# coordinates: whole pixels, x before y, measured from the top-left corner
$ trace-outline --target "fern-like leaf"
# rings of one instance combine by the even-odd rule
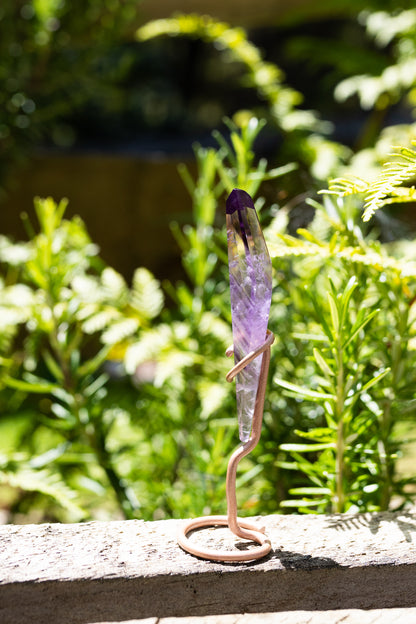
[[[121,342],[127,338],[133,335],[137,331],[139,327],[139,323],[138,319],[134,318],[124,318],[111,324],[107,330],[103,333],[101,338],[103,343],[107,345],[114,345]]]
[[[369,187],[369,183],[355,176],[351,176],[350,178],[336,178],[330,181],[329,189],[323,191],[319,191],[319,194],[331,194],[336,195],[340,197],[344,197],[350,195],[359,194],[367,191]]]
[[[86,512],[75,502],[76,494],[62,479],[59,474],[53,473],[47,469],[36,470],[31,468],[27,465],[23,465],[14,470],[6,467],[0,470],[0,484],[10,485],[10,487],[32,492],[37,492],[51,498],[62,507],[71,513],[74,519],[79,520],[85,518]]]
[[[376,270],[382,272],[388,269],[394,271],[402,277],[416,277],[416,262],[410,261],[406,258],[400,259],[389,255],[383,254],[376,250],[370,247],[365,250],[355,247],[344,247],[338,244],[332,246],[328,244],[323,246],[291,237],[287,236],[281,236],[283,243],[273,243],[269,246],[269,250],[271,258],[276,259],[304,258],[308,257],[325,261],[331,258],[338,259],[348,262],[361,264],[366,266],[370,266]]]
[[[126,351],[125,358],[125,363],[126,371],[130,374],[134,374],[136,367],[144,362],[151,360],[156,360],[161,357],[161,353],[165,350],[169,351],[174,341],[173,327],[166,324],[161,324],[156,328],[148,330],[141,335],[140,339],[129,346]]]
[[[163,306],[164,300],[163,294],[158,280],[145,268],[140,268],[135,271],[133,278],[133,286],[131,300],[132,305],[142,317],[149,320],[157,316],[160,312]]]
[[[103,309],[93,314],[83,323],[82,327],[84,332],[88,334],[92,334],[96,332],[101,331],[110,326],[115,321],[119,320],[123,318],[120,312],[115,308],[108,306]]]
[[[366,198],[364,209],[363,220],[368,221],[378,209],[387,204],[397,201],[404,201],[405,194],[403,191],[403,184],[414,179],[416,175],[416,151],[403,147],[398,147],[400,159],[395,162],[387,162],[384,166],[382,172],[370,186]]]
[[[110,267],[106,267],[101,274],[101,282],[103,287],[106,300],[114,301],[118,303],[119,306],[127,304],[129,293],[127,285],[122,275]]]
[[[416,201],[416,190],[413,186],[409,188],[403,185],[412,181],[416,176],[416,150],[404,147],[395,147],[396,152],[390,155],[398,157],[396,161],[390,161],[385,163],[381,172],[373,182],[366,182],[357,177],[345,178],[337,178],[331,181],[328,189],[320,192],[327,194],[334,194],[340,197],[364,193],[365,197],[363,221],[369,221],[376,211],[388,204]]]

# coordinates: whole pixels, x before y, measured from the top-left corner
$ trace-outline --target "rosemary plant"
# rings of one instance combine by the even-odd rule
[[[332,201],[327,197],[322,205],[314,203],[317,215],[308,230],[300,231],[297,239],[283,234],[277,244],[271,243],[276,268],[281,276],[280,288],[288,291],[293,300],[296,315],[293,332],[305,360],[301,379],[292,376],[290,381],[277,374],[274,380],[285,392],[297,398],[301,410],[309,404],[312,416],[308,430],[295,430],[296,435],[308,441],[283,443],[280,448],[288,458],[279,460],[282,467],[304,473],[311,483],[290,488],[289,493],[294,496],[281,504],[286,507],[296,507],[302,510],[332,511],[388,509],[390,505],[403,505],[410,494],[409,487],[415,477],[405,479],[397,473],[397,460],[401,445],[398,435],[401,421],[412,411],[415,353],[412,342],[415,331],[412,293],[415,287],[416,267],[409,259],[407,246],[394,245],[394,256],[390,245],[378,243],[360,222],[360,203],[355,197]],[[284,282],[290,278],[290,287]]]

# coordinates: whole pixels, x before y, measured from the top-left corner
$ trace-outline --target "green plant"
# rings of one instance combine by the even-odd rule
[[[416,255],[412,241],[379,242],[375,227],[361,220],[362,195],[326,196],[321,204],[311,200],[316,215],[307,228],[289,236],[290,216],[288,209],[267,205],[261,197],[263,187],[293,169],[294,164],[269,170],[265,161],[255,162],[253,145],[264,123],[239,114],[239,125],[229,122],[230,142],[217,134],[218,149],[196,148],[198,168],[196,181],[183,166],[180,171],[192,198],[193,224],[173,225],[187,277],[186,282],[164,285],[174,304],[164,309],[161,287],[146,269],[137,269],[131,289],[117,272],[103,264],[80,219],[64,219],[65,203],[37,199],[38,232],[26,221],[30,242],[17,244],[0,237],[0,434],[0,500],[11,509],[11,518],[20,513],[38,513],[40,519],[73,519],[123,514],[128,517],[159,518],[225,511],[224,478],[228,457],[237,440],[234,387],[224,381],[229,364],[223,354],[231,342],[224,218],[216,209],[235,185],[253,194],[265,231],[275,270],[270,326],[277,338],[272,355],[261,443],[243,464],[239,482],[242,513],[276,512],[280,507],[311,511],[377,510],[405,504],[412,496],[413,477],[407,480],[397,467],[404,439],[402,427],[414,416]],[[395,179],[396,172],[387,169],[384,174]]]
[[[181,248],[183,264],[189,283],[164,284],[176,305],[171,317],[165,314],[164,322],[131,343],[126,352],[126,370],[131,374],[150,360],[156,365],[153,383],[157,388],[157,412],[162,404],[169,405],[169,418],[159,423],[159,433],[168,429],[176,442],[171,451],[175,458],[174,465],[159,460],[167,468],[162,479],[166,486],[159,514],[182,515],[225,511],[225,475],[227,459],[237,440],[234,389],[225,383],[225,375],[230,366],[225,357],[225,351],[232,341],[225,242],[224,216],[218,219],[217,207],[236,185],[257,196],[262,182],[275,179],[293,170],[293,164],[269,170],[265,160],[255,163],[253,143],[265,124],[253,117],[240,117],[241,127],[229,121],[230,143],[217,133],[218,149],[195,148],[198,170],[196,182],[185,167],[180,167],[180,172],[192,198],[193,223],[181,228],[177,223],[173,224],[173,232]],[[259,471],[258,467],[248,458],[245,473],[241,475],[238,485],[242,486]]]
[[[367,35],[372,39],[377,47],[381,49],[389,48],[389,56],[386,56],[386,65],[379,75],[355,75],[340,82],[335,91],[335,96],[338,100],[342,101],[354,95],[358,95],[362,109],[387,109],[405,96],[409,103],[414,107],[415,97],[416,69],[415,65],[416,43],[416,11],[412,9],[404,10],[399,6],[394,12],[365,10],[359,14],[359,20],[365,26]]]
[[[137,511],[138,504],[132,490],[118,471],[117,452],[111,449],[111,435],[117,418],[122,415],[123,403],[117,384],[110,384],[108,363],[121,357],[119,351],[128,337],[149,326],[151,319],[158,315],[163,304],[163,297],[157,282],[146,269],[138,269],[134,274],[132,290],[128,288],[121,275],[100,263],[97,246],[91,242],[80,219],[64,220],[66,202],[62,201],[57,205],[52,199],[38,200],[34,202],[40,230],[37,234],[27,221],[31,241],[15,244],[2,236],[0,243],[0,259],[4,271],[0,294],[1,320],[3,332],[0,375],[0,401],[5,405],[2,419],[5,426],[12,419],[22,427],[20,440],[31,456],[28,463],[27,452],[19,458],[13,453],[8,461],[9,470],[3,473],[2,481],[27,490],[26,485],[31,475],[34,491],[55,495],[51,486],[48,491],[44,472],[39,472],[39,482],[36,488],[33,475],[22,469],[22,464],[43,469],[52,462],[55,479],[59,476],[60,496],[54,496],[61,503],[66,500],[63,479],[68,480],[76,489],[82,487],[96,493],[109,487],[124,514],[129,518]],[[125,411],[125,419],[131,415]]]
[[[66,147],[75,141],[74,130],[65,118],[71,113],[78,112],[87,101],[90,106],[105,101],[114,106],[119,96],[118,89],[132,61],[130,54],[126,51],[118,63],[110,58],[116,48],[127,36],[131,22],[137,16],[137,0],[128,0],[121,3],[90,0],[86,3],[75,1],[70,3],[53,0],[4,0],[0,9],[0,25],[2,33],[0,44],[0,80],[2,87],[0,94],[0,190],[4,185],[10,168],[25,159],[32,148],[42,142],[50,142],[61,147]],[[94,33],[93,46],[90,33]]]
[[[416,174],[416,151],[406,147],[400,147],[390,156],[395,156],[397,160],[385,162],[381,171],[374,180],[366,181],[356,177],[344,178],[337,178],[331,181],[327,193],[331,193],[339,197],[345,197],[360,194],[364,195],[364,208],[363,221],[369,221],[375,212],[381,208],[393,204],[402,204],[408,202],[414,202],[416,196],[414,186],[409,187],[404,184],[414,181]]]
[[[285,142],[282,151],[288,155],[288,159],[296,158],[304,163],[310,170],[314,179],[325,180],[336,171],[340,165],[349,155],[349,150],[342,145],[331,141],[326,135],[331,131],[331,125],[319,119],[318,115],[313,111],[302,108],[303,97],[300,92],[286,85],[283,71],[274,63],[265,61],[259,49],[248,39],[245,31],[241,28],[234,28],[209,16],[193,14],[179,15],[170,18],[155,20],[139,28],[136,34],[139,41],[147,41],[160,36],[181,37],[191,37],[213,45],[222,52],[225,62],[232,62],[242,69],[240,80],[245,87],[255,89],[259,97],[258,106],[252,111],[240,111],[245,116],[263,117],[278,128]]]
[[[198,38],[209,43],[214,43],[219,49],[227,52],[230,60],[242,64],[247,72],[248,85],[256,88],[263,99],[269,103],[271,113],[278,121],[280,126],[287,131],[300,128],[316,128],[318,124],[316,116],[310,111],[302,111],[296,107],[302,102],[302,94],[283,84],[283,73],[275,64],[264,61],[258,48],[247,39],[245,31],[241,28],[233,28],[228,24],[216,20],[206,15],[189,14],[191,15],[178,15],[171,18],[155,20],[141,27],[137,32],[138,39],[143,41],[163,35],[176,36],[185,36]]]
[[[303,351],[304,367],[291,372],[290,381],[278,372],[274,380],[283,390],[301,401],[301,409],[308,405],[313,416],[307,430],[295,430],[304,442],[293,441],[282,444],[280,448],[290,459],[279,459],[280,466],[304,473],[309,482],[290,487],[289,493],[295,496],[282,504],[302,510],[333,511],[387,509],[392,503],[400,504],[407,500],[409,484],[414,482],[414,478],[407,480],[397,473],[397,459],[401,444],[398,434],[400,422],[413,413],[413,390],[415,352],[413,347],[415,270],[409,260],[409,248],[405,245],[380,244],[360,221],[360,203],[356,197],[333,201],[327,198],[322,205],[314,203],[317,215],[308,230],[300,230],[296,238],[281,234],[279,243],[271,241],[271,251],[275,266],[284,280],[290,271],[290,286],[280,284],[289,293],[296,316],[294,335],[298,338],[298,349]]]
[[[251,459],[246,460],[247,478],[257,475],[257,493],[245,502],[250,510],[275,511],[281,499],[284,507],[296,507],[302,511],[333,511],[386,509],[409,500],[413,478],[407,479],[397,472],[397,460],[401,451],[400,426],[413,412],[412,384],[415,354],[413,346],[414,326],[413,304],[414,274],[409,263],[409,246],[381,244],[373,232],[360,218],[360,197],[347,197],[334,200],[326,197],[323,205],[312,202],[316,214],[308,229],[299,229],[296,237],[288,235],[289,217],[287,210],[269,209],[268,216],[275,214],[266,232],[276,272],[270,326],[281,337],[273,347],[262,440]],[[192,288],[183,284],[171,292],[196,341],[182,345],[184,378],[193,380],[197,389],[201,378],[218,398],[207,415],[219,422],[232,401],[220,382],[216,384],[209,371],[225,368],[221,347],[209,351],[200,334],[200,323],[209,310],[214,310],[230,325],[228,306],[221,295],[228,288],[220,260],[224,259],[222,231],[215,228],[214,208],[224,192],[239,184],[257,197],[267,168],[261,163],[256,172],[251,169],[251,146],[256,134],[232,127],[231,147],[219,136],[220,151],[198,150],[199,175],[195,185],[185,170],[181,172],[194,199],[195,226],[187,226],[183,232],[175,228]],[[191,395],[196,407],[194,427],[198,427],[203,402],[201,394],[192,395],[184,381],[175,402],[186,406],[185,413],[192,413]],[[157,347],[151,354],[157,361],[173,348],[165,340],[162,351]],[[194,467],[202,464],[186,449],[189,454],[187,465],[196,483]],[[130,352],[140,354],[134,365],[147,357],[140,341]],[[223,494],[222,488],[212,493],[211,505],[222,507],[216,496]],[[209,453],[203,470],[210,472]],[[396,176],[396,170],[388,169],[391,180]],[[294,431],[305,440],[300,442],[293,437]],[[199,369],[197,354],[203,354]],[[210,508],[208,500],[204,498],[205,509]],[[252,120],[252,129],[260,127]]]

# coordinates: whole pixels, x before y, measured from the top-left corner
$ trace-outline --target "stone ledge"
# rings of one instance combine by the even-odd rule
[[[357,610],[307,611],[296,611],[276,613],[242,614],[178,618],[152,618],[137,620],[130,620],[121,624],[413,624],[416,620],[416,608],[404,609],[396,609]],[[120,624],[119,622],[102,622],[98,624]]]
[[[376,609],[416,607],[416,554],[415,550],[416,512],[337,516],[269,516],[261,520],[272,543],[271,554],[259,562],[226,564],[202,561],[182,551],[176,544],[176,531],[180,521],[172,520],[158,522],[130,521],[104,523],[96,522],[72,525],[12,525],[0,527],[0,621],[4,624],[26,624],[46,621],[50,624],[88,624],[139,619],[247,613],[265,613],[302,610],[321,611],[340,609]],[[193,538],[213,547],[231,547],[235,541],[224,528],[195,531]],[[237,540],[241,549],[247,545]]]

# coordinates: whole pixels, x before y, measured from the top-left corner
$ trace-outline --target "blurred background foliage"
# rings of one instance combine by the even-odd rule
[[[275,334],[262,440],[252,455],[244,460],[238,484],[243,515],[296,509],[305,512],[381,510],[406,506],[414,499],[415,465],[409,459],[415,418],[415,222],[413,212],[416,153],[410,148],[416,137],[416,10],[406,3],[339,3],[336,13],[331,3],[290,8],[276,20],[245,30],[237,8],[235,24],[227,23],[206,4],[203,15],[166,15],[143,23],[147,2],[90,0],[83,3],[60,0],[4,1],[0,9],[0,185],[2,192],[0,246],[0,501],[4,521],[69,521],[86,519],[182,517],[225,510],[224,481],[227,459],[237,441],[234,388],[224,381],[229,364],[223,354],[231,342],[226,248],[223,212],[225,196],[236,186],[253,195],[265,230],[274,266],[274,286],[270,328]],[[86,226],[82,209],[59,196],[35,200],[34,207],[19,204],[19,188],[38,189],[30,174],[31,164],[44,157],[77,159],[81,154],[109,152],[124,160],[137,153],[147,158],[163,151],[176,168],[179,153],[184,157],[177,178],[188,193],[187,210],[177,213],[174,187],[163,198],[177,251],[175,265],[164,271],[150,261],[120,272],[104,244],[99,250],[94,229],[107,211],[116,225],[119,207],[117,194],[93,206]],[[132,214],[141,194],[126,199]],[[21,230],[16,230],[17,215],[23,210]],[[137,247],[148,233],[137,231]],[[163,182],[155,176],[155,189]]]

